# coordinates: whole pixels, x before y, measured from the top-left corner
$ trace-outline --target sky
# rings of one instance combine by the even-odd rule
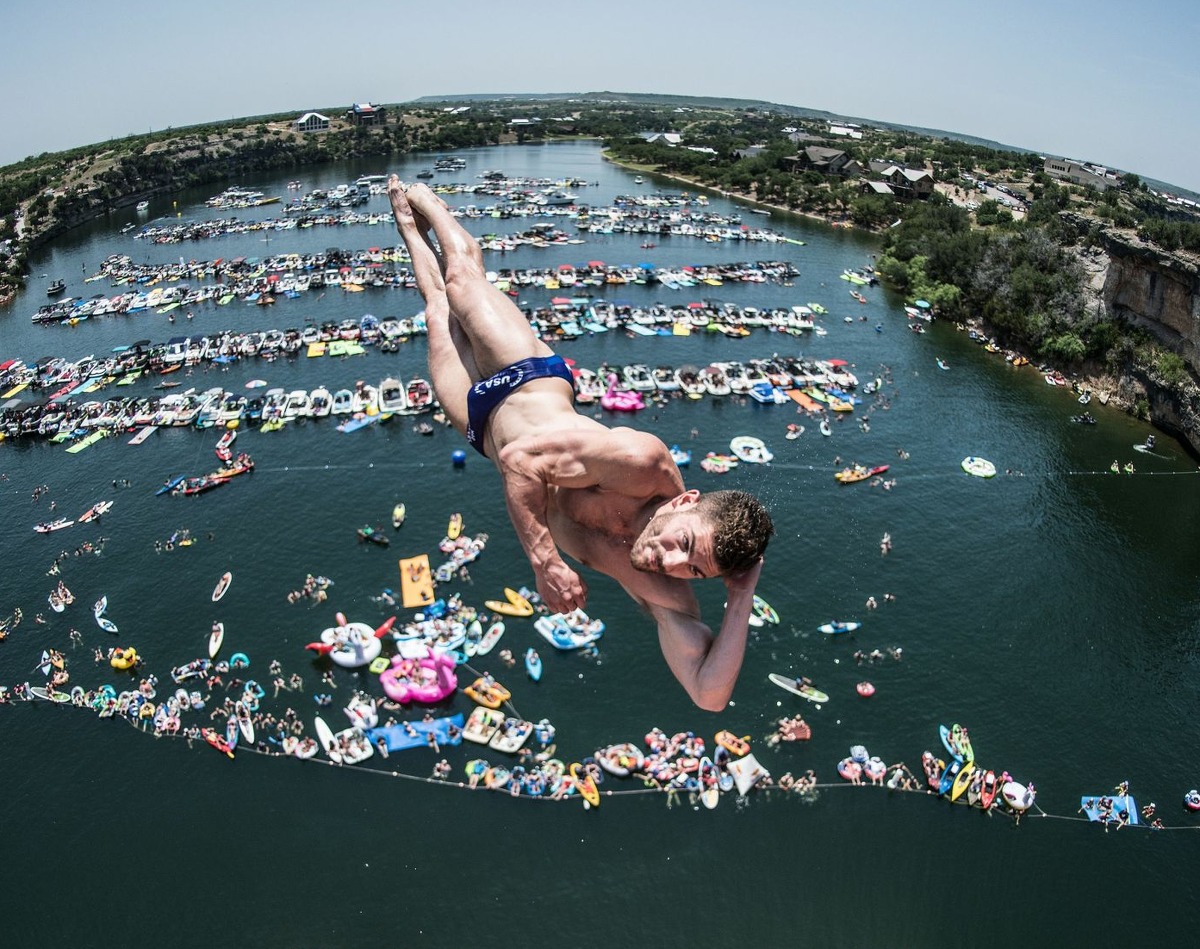
[[[691,0],[685,5],[623,0],[577,5],[555,0],[458,0],[452,5],[341,5],[315,0],[209,0],[204,4],[95,0],[0,0],[7,41],[0,65],[0,164],[136,133],[259,114],[348,107],[354,102],[394,103],[443,94],[616,91],[757,99],[851,116],[973,135],[1036,152],[1088,161],[1200,192],[1200,61],[1191,52],[1200,28],[1200,5],[1193,0],[1145,0],[1141,3],[1012,0],[976,13],[970,4],[937,0],[820,4],[802,0]]]

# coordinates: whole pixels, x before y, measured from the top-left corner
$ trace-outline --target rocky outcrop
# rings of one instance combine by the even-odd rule
[[[1192,376],[1187,384],[1164,385],[1151,366],[1127,367],[1127,374],[1118,380],[1118,389],[1144,393],[1151,421],[1160,428],[1177,435],[1200,457],[1200,388],[1195,381],[1200,377],[1200,268],[1194,260],[1170,254],[1127,233],[1105,232],[1101,240],[1108,258],[1100,295],[1102,306],[1109,315],[1143,329],[1183,360]]]
[[[1110,231],[1105,234],[1103,243],[1110,259],[1102,295],[1103,303],[1110,314],[1147,330],[1167,348],[1185,360],[1193,373],[1200,375],[1200,268],[1194,262],[1169,254],[1130,235],[1117,234]]]

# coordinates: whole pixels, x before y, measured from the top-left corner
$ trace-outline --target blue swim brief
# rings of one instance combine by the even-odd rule
[[[559,377],[571,386],[573,391],[574,381],[571,371],[561,356],[552,355],[547,357],[532,357],[521,360],[501,370],[490,377],[475,384],[468,392],[468,425],[466,436],[471,445],[481,454],[487,455],[484,449],[484,434],[487,422],[492,412],[509,395],[530,380],[549,377]]]

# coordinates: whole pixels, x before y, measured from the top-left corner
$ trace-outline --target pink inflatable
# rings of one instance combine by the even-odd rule
[[[629,390],[620,390],[616,388],[617,376],[611,372],[608,377],[608,387],[600,400],[602,408],[612,411],[633,412],[646,408],[641,392]]]
[[[393,657],[391,666],[380,674],[381,685],[389,698],[399,703],[417,702],[430,704],[439,702],[457,690],[457,677],[454,671],[456,663],[453,657],[442,652],[430,651],[425,657],[418,660],[404,658],[398,655]]]

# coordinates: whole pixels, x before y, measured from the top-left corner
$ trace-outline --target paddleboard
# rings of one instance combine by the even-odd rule
[[[340,764],[341,758],[340,753],[330,754],[330,749],[335,743],[333,732],[329,726],[322,717],[316,715],[314,724],[316,736],[319,744],[322,750],[329,754],[332,759],[335,754],[338,756],[334,759]]]
[[[828,701],[830,696],[810,685],[797,685],[795,678],[771,672],[768,677],[771,682],[784,689],[809,701],[820,704]]]
[[[209,640],[208,650],[210,659],[215,659],[222,645],[224,633],[224,624],[221,622],[214,622]]]
[[[536,682],[540,680],[543,669],[543,664],[539,655],[533,647],[529,647],[525,654],[524,660],[527,673],[532,680]]]
[[[428,606],[434,602],[433,581],[427,554],[421,554],[415,557],[399,559],[399,568],[401,583],[402,601],[405,608],[418,608]]]

